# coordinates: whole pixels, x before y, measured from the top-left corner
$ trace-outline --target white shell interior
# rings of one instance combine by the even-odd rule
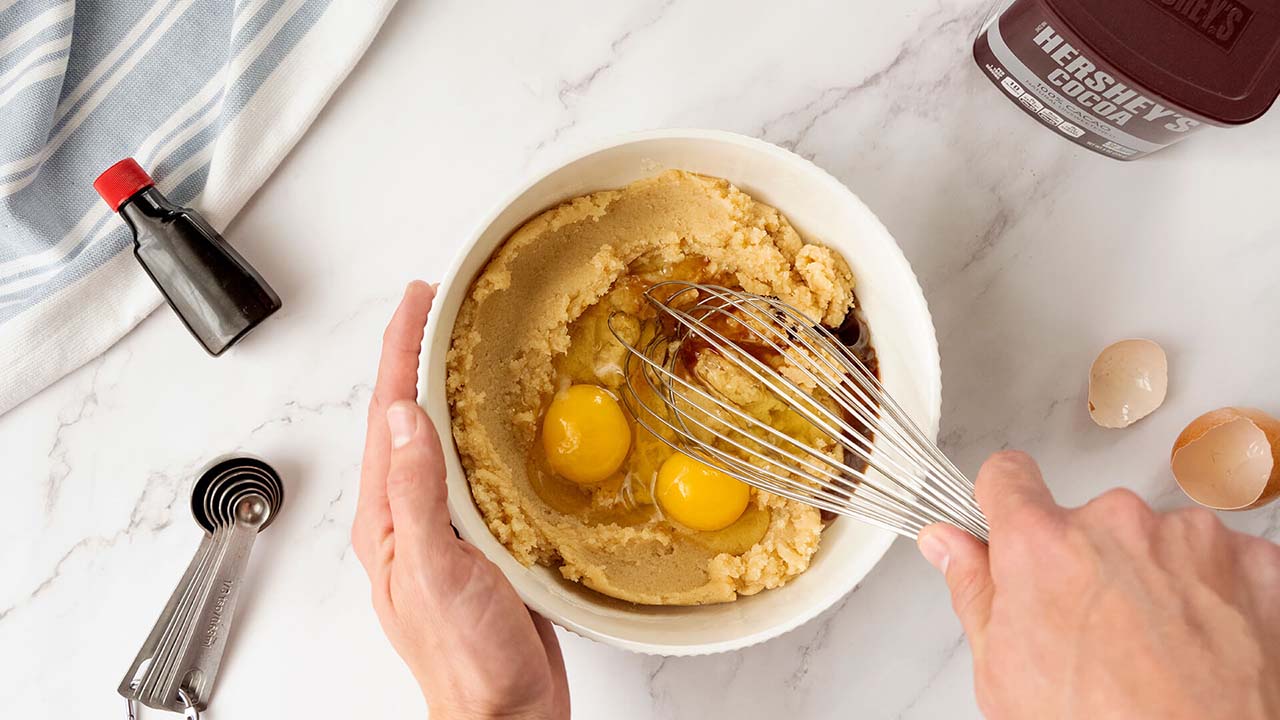
[[[664,169],[678,168],[728,179],[749,194],[780,209],[803,236],[838,250],[850,262],[858,282],[857,294],[863,305],[879,355],[883,384],[932,438],[938,433],[941,394],[939,358],[932,320],[918,282],[896,243],[873,213],[844,185],[803,158],[765,142],[723,132],[675,130],[632,135],[586,151],[522,188],[495,210],[463,248],[443,282],[427,330],[419,398],[441,430],[448,470],[449,508],[456,528],[501,568],[530,607],[561,626],[589,638],[634,651],[668,655],[702,654],[737,649],[772,638],[813,618],[849,592],[881,558],[896,536],[846,519],[837,520],[826,532],[811,568],[786,586],[727,604],[698,607],[643,607],[615,601],[562,579],[556,569],[521,566],[490,533],[472,500],[450,433],[445,386],[445,364],[452,326],[468,287],[492,253],[521,223],[559,202],[597,190],[619,187]]]
[[[1151,340],[1131,339],[1114,343],[1103,350],[1092,365],[1089,386],[1089,405],[1091,416],[1098,425],[1108,428],[1122,428],[1131,425],[1160,407],[1166,398],[1168,379],[1167,357],[1161,346]]]

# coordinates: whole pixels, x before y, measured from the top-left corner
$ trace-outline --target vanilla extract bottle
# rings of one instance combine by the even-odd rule
[[[279,296],[262,277],[197,211],[172,203],[159,191],[146,171],[130,157],[113,165],[94,181],[94,188],[113,211],[117,212],[132,231],[135,256],[182,322],[210,355],[219,356],[282,306]]]

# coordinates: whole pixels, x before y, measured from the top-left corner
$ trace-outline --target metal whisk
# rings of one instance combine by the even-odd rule
[[[610,329],[628,350],[622,399],[639,424],[669,445],[759,489],[913,538],[926,526],[939,520],[954,524],[986,542],[989,527],[975,499],[973,485],[910,418],[865,364],[829,330],[780,299],[714,286],[670,280],[650,287],[644,294],[659,316],[656,328],[637,336],[632,325],[609,321]]]

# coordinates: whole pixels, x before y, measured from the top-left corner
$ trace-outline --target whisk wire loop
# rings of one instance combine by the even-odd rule
[[[795,337],[806,348],[808,355],[825,361],[832,348],[847,372],[838,377],[827,376],[842,391],[850,388],[845,379],[853,379],[858,402],[850,401],[847,406],[856,410],[866,409],[863,403],[872,408],[881,407],[896,422],[864,421],[866,425],[890,436],[898,452],[904,452],[917,469],[925,469],[927,479],[935,472],[946,474],[952,482],[936,486],[949,497],[943,498],[933,492],[935,485],[928,482],[924,489],[936,500],[944,502],[958,502],[969,512],[981,519],[981,514],[973,497],[973,485],[919,429],[895,400],[885,391],[878,378],[845,346],[826,328],[808,319],[789,306],[774,298],[754,296],[748,301],[763,303],[787,316],[793,327],[797,324],[818,334],[825,342],[822,348],[814,347],[804,333],[797,333]]]
[[[653,420],[676,435],[690,432],[690,423],[728,444],[746,457],[756,457],[768,464],[768,459],[752,448],[718,430],[697,417],[677,410],[671,414],[676,416],[675,420],[641,402],[636,402],[636,395],[624,394],[624,401],[633,415],[644,428],[677,451],[683,451],[714,463],[718,461],[754,478],[754,482],[777,494],[802,500],[806,498],[834,512],[836,507],[828,507],[829,503],[802,488],[791,489],[778,483],[789,483],[788,478],[776,471],[750,463],[713,445],[690,448],[669,440],[664,432],[649,423]],[[651,392],[671,394],[670,404],[675,407],[692,402],[682,389],[686,389],[709,401],[715,400],[705,390],[674,374],[664,378],[670,372],[645,355],[640,359],[649,365],[642,373]],[[799,466],[827,477],[835,484],[832,490],[845,499],[851,498],[855,485],[831,470],[816,466],[808,460],[781,448],[779,454]],[[737,414],[748,423],[760,425],[764,430],[788,441],[787,436],[730,406],[727,411]],[[799,445],[805,452],[836,469],[843,467],[827,456],[803,445]],[[673,384],[662,385],[664,379]]]
[[[744,422],[772,436],[787,445],[773,448],[783,458],[800,465],[806,470],[819,473],[833,483],[847,484],[851,491],[857,485],[847,479],[848,475],[865,480],[861,471],[852,470],[828,454],[806,444],[797,442],[785,433],[730,404],[722,408]],[[716,435],[746,454],[760,456],[757,452],[728,437],[683,408],[698,404],[683,392],[682,388],[690,390],[706,401],[719,402],[715,396],[645,356],[643,360],[649,365],[644,372],[645,381],[656,394],[666,393],[680,402],[671,402],[673,413],[681,421],[683,430],[688,431],[688,423],[692,422],[702,430]],[[821,427],[842,442],[845,436],[832,429],[804,406],[792,406],[808,420]],[[825,464],[829,468],[821,468],[785,449],[789,446],[799,448],[811,457]],[[850,435],[858,432],[819,404],[817,408],[840,423],[844,432]],[[792,383],[782,378],[796,398],[811,399]],[[733,345],[720,343],[723,337],[719,336],[710,345],[723,350]],[[845,442],[843,447],[854,450],[867,457],[861,449]],[[764,380],[756,369],[748,368],[749,373],[758,379]],[[664,378],[669,384],[662,385]],[[654,342],[663,342],[661,337]]]
[[[673,318],[691,332],[705,326],[705,334],[715,339],[714,347],[722,355],[736,357],[753,378],[767,385],[772,382],[760,373],[770,373],[786,390],[787,400],[801,408],[811,397],[784,376],[778,375],[756,358],[730,342],[705,319],[713,314],[733,320],[731,310],[744,312],[750,321],[740,325],[776,352],[811,381],[842,401],[841,405],[867,427],[878,427],[909,451],[906,465],[894,454],[881,453],[887,462],[880,463],[861,448],[845,441],[855,437],[870,449],[871,440],[816,401],[810,406],[823,416],[841,426],[838,432],[808,412],[803,412],[807,419],[888,478],[918,475],[921,463],[927,462],[906,439],[897,427],[879,422],[874,413],[878,403],[870,397],[865,386],[852,385],[857,397],[850,395],[846,378],[876,379],[842,343],[831,342],[824,348],[815,347],[799,329],[823,328],[779,301],[758,296],[731,294],[717,288],[702,286],[701,290],[719,302],[706,301],[696,306],[700,311],[686,315],[675,310],[671,302],[659,305],[660,311]],[[926,496],[921,501],[948,502],[931,484],[907,490],[922,490]],[[802,345],[806,352],[794,353],[793,348],[778,345],[793,340]],[[900,502],[910,502],[910,494],[893,493]],[[816,376],[811,361],[816,361],[823,377]],[[831,358],[843,359],[843,369],[832,363]],[[965,501],[955,493],[949,493],[952,501]],[[766,313],[758,305],[763,305],[776,312]]]
[[[780,299],[709,285],[668,280],[650,287],[644,295],[658,314],[657,332],[642,346],[608,320],[610,329],[627,350],[622,399],[640,426],[676,451],[686,453],[761,490],[911,537],[933,522],[947,521],[986,541],[987,523],[973,496],[973,483],[946,457],[884,388],[876,374],[829,330]],[[722,379],[735,374],[746,381],[745,390],[731,391]],[[779,412],[792,419],[785,428],[777,426]],[[680,365],[681,355],[694,361]]]

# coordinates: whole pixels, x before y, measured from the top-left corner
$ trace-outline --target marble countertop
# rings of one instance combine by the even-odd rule
[[[243,449],[270,458],[291,481],[288,506],[257,548],[210,717],[402,717],[423,707],[417,689],[379,632],[348,537],[367,402],[382,329],[406,281],[437,278],[474,223],[510,188],[575,145],[615,133],[664,126],[720,127],[771,140],[814,160],[856,191],[894,233],[918,274],[935,317],[944,371],[943,446],[970,473],[991,450],[1017,446],[1037,455],[1059,501],[1075,505],[1111,486],[1127,485],[1163,508],[1184,503],[1167,470],[1170,443],[1189,418],[1214,407],[1242,403],[1280,412],[1275,313],[1280,304],[1280,211],[1275,174],[1280,164],[1280,111],[1244,129],[1209,131],[1139,163],[1119,164],[1060,140],[997,95],[969,58],[970,42],[988,7],[986,0],[904,0],[892,3],[694,1],[517,3],[401,0],[373,47],[291,156],[229,229],[228,236],[271,280],[286,302],[282,313],[225,358],[208,359],[169,311],[157,312],[109,352],[0,418],[0,568],[0,704],[7,717],[110,716],[125,709],[113,690],[199,540],[185,504],[192,473],[215,455]],[[976,718],[968,651],[940,580],[908,543],[898,542],[855,592],[819,619],[774,641],[733,654],[674,660],[628,654],[569,635],[563,637],[577,718]],[[1105,431],[1091,424],[1085,408],[1086,371],[1098,349],[1129,335],[1152,337],[1169,350],[1172,378],[1167,406],[1128,431]],[[1280,540],[1280,505],[1224,518],[1234,527]]]

